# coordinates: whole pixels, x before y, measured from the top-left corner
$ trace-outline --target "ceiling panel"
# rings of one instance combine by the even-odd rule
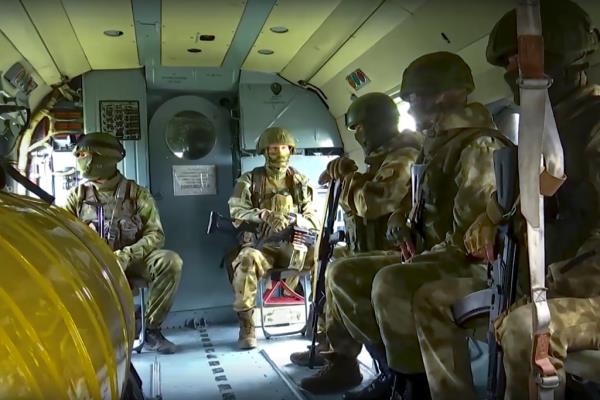
[[[371,1],[357,0],[343,0],[300,49],[285,68],[281,71],[281,75],[290,81],[309,80],[319,69],[344,43],[360,26],[369,16],[384,0]]]
[[[19,62],[31,73],[33,78],[38,85],[32,92],[29,97],[29,106],[33,109],[35,109],[40,100],[51,90],[44,82],[37,72],[33,70],[30,64],[24,59],[22,54],[16,49],[8,38],[0,31],[0,54],[3,54],[0,58],[0,73],[2,74],[8,70],[14,63]],[[8,94],[14,96],[15,92],[4,80],[0,85],[1,86],[7,89]]]
[[[53,59],[62,74],[71,78],[79,75],[91,69],[84,52],[77,38],[60,0],[46,0],[42,1],[34,0],[22,0],[22,3],[37,29]]]
[[[33,24],[26,11],[18,0],[2,0],[2,12],[0,12],[0,29],[8,39],[20,53],[33,67],[44,81],[49,84],[57,83],[61,81],[61,75],[58,69],[47,50],[43,42],[37,33]],[[6,57],[3,53],[2,58]]]
[[[246,5],[246,0],[171,0],[162,2],[161,7],[162,28],[161,35],[161,61],[163,66],[192,67],[217,67],[221,66],[233,39]],[[200,40],[200,35],[214,35],[214,41],[204,41]],[[199,49],[201,52],[188,52],[188,49]]]
[[[280,72],[290,61],[298,51],[311,37],[338,5],[341,0],[278,0],[274,6],[254,45],[247,56],[242,68],[246,70],[252,70],[266,72]],[[282,25],[289,30],[285,33],[272,33],[269,28]],[[259,49],[270,49],[275,53],[268,55],[258,54]]]
[[[496,21],[509,9],[514,6],[513,0],[502,0],[471,2],[449,2],[445,0],[429,0],[415,11],[398,26],[391,31],[383,38],[359,55],[346,67],[337,68],[337,74],[320,86],[329,98],[332,114],[336,116],[343,114],[350,103],[350,96],[354,91],[345,80],[346,75],[356,68],[361,68],[372,81],[355,94],[360,95],[374,91],[387,91],[399,85],[401,81],[403,71],[409,63],[421,55],[436,51],[460,52],[464,48],[467,56],[474,55],[470,61],[479,69],[485,62],[485,53],[475,54],[477,49],[482,49],[482,40],[489,32]],[[449,42],[443,37],[442,32],[448,38]]]
[[[381,39],[405,20],[411,16],[411,11],[407,10],[403,0],[387,0],[371,17],[318,72],[309,82],[319,87],[331,79],[341,70],[374,45]]]
[[[73,28],[89,62],[92,69],[119,69],[136,68],[140,66],[138,56],[131,0],[61,0],[71,22]],[[115,30],[122,31],[124,35],[117,37],[110,37],[103,34],[107,30]]]

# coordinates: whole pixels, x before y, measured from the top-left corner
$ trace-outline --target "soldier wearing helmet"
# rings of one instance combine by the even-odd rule
[[[410,167],[416,159],[421,145],[421,135],[410,131],[398,132],[399,113],[395,102],[387,94],[374,92],[361,96],[351,103],[345,116],[346,128],[353,134],[363,150],[367,169],[364,173],[358,172],[354,161],[346,156],[332,160],[320,178],[321,184],[333,178],[341,180],[342,188],[340,203],[345,215],[346,241],[346,254],[351,256],[340,258],[341,254],[335,253],[335,259],[328,268],[338,264],[342,265],[366,262],[365,255],[380,255],[386,250],[389,262],[400,261],[400,254],[393,251],[394,245],[386,239],[387,221],[392,212],[396,210],[409,188],[406,184],[410,179]],[[318,351],[315,358],[315,365],[325,365],[325,359],[320,353],[329,349],[324,331],[320,329]],[[294,364],[308,366],[309,351],[291,354],[291,359]],[[324,328],[325,322],[321,321],[320,328]],[[346,268],[341,266],[333,268]]]
[[[268,243],[260,249],[253,247],[256,240],[283,230],[291,224],[315,231],[319,231],[319,223],[312,201],[313,194],[307,178],[289,165],[290,157],[296,146],[294,138],[286,128],[272,127],[265,130],[260,137],[257,144],[257,153],[265,156],[265,165],[244,174],[238,179],[228,203],[231,217],[239,223],[246,222],[259,224],[259,235],[247,237],[243,246],[232,263],[232,284],[234,291],[234,299],[233,308],[237,313],[240,324],[238,346],[242,349],[254,348],[257,344],[253,317],[258,279],[275,266],[281,267],[288,264],[291,256],[289,243]],[[309,254],[305,259],[304,268],[310,268],[314,262],[314,257]]]
[[[452,53],[440,52],[425,55],[412,62],[404,72],[401,87],[401,97],[410,102],[411,111],[424,135],[424,143],[416,162],[425,170],[418,178],[421,189],[415,193],[415,201],[411,201],[410,191],[388,221],[388,238],[400,248],[394,257],[368,255],[340,268],[334,263],[329,268],[327,278],[329,313],[327,317],[327,333],[334,351],[326,355],[331,362],[316,375],[302,381],[302,386],[314,393],[340,391],[360,383],[361,377],[356,359],[362,344],[368,345],[371,351],[388,365],[377,378],[363,390],[346,394],[345,399],[369,399],[390,398],[394,380],[398,389],[409,387],[414,399],[426,398],[423,389],[427,387],[411,309],[412,295],[424,283],[445,276],[470,276],[470,263],[463,245],[463,233],[485,208],[486,202],[495,186],[492,156],[494,150],[500,148],[504,139],[496,129],[489,113],[480,103],[467,104],[467,95],[474,87],[470,69],[460,57]]]
[[[147,326],[144,345],[146,349],[167,354],[176,352],[176,346],[164,337],[161,331],[161,325],[171,308],[181,275],[182,260],[175,252],[161,249],[164,243],[164,234],[156,205],[149,191],[131,180],[126,179],[117,168],[117,163],[125,157],[125,150],[116,137],[107,133],[90,133],[80,137],[72,152],[77,159],[77,168],[86,180],[69,192],[65,207],[70,212],[95,230],[111,246],[118,261],[128,277],[139,277],[148,281],[150,290],[146,313]]]
[[[540,3],[545,53],[545,71],[553,81],[549,94],[564,152],[566,181],[553,196],[545,199],[545,258],[548,265],[547,285],[551,320],[550,359],[558,372],[561,384],[556,398],[563,398],[567,380],[563,366],[569,349],[597,349],[600,342],[600,299],[600,258],[597,254],[598,245],[600,170],[600,90],[589,84],[585,73],[587,57],[597,48],[598,34],[585,11],[570,0],[544,0]],[[487,287],[486,278],[480,279],[453,279],[436,282],[423,287],[414,297],[414,319],[419,328],[419,338],[433,398],[452,399],[457,397],[476,398],[468,365],[469,353],[465,340],[461,340],[464,331],[449,318],[451,305],[467,295]],[[513,309],[496,322],[496,337],[504,352],[504,369],[506,376],[506,399],[528,399],[532,342],[531,308],[528,304]],[[505,68],[506,81],[513,91],[515,102],[519,103],[518,88],[516,13],[514,9],[503,16],[493,28],[489,38],[486,55],[489,63]],[[465,247],[475,257],[494,259],[494,246],[500,208],[492,195],[486,213],[481,214],[465,234]],[[479,321],[484,330],[489,325],[486,318]],[[527,265],[518,268],[527,272]],[[523,288],[523,293],[528,293],[530,288]],[[598,375],[597,370],[590,373]]]

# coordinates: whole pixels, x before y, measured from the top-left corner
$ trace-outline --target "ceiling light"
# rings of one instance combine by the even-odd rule
[[[106,30],[102,33],[104,33],[104,35],[111,37],[118,37],[123,35],[123,31],[117,30]]]
[[[284,33],[288,32],[288,28],[287,28],[283,26],[273,26],[275,27],[271,27],[270,30],[275,33]]]
[[[200,53],[202,50],[198,48],[190,48],[186,50],[190,53]]]
[[[270,55],[274,53],[274,51],[270,49],[259,49],[258,52],[259,54],[266,55]]]

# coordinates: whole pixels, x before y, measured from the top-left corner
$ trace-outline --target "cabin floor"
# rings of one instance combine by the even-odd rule
[[[266,340],[258,326],[257,331],[259,348],[248,351],[237,350],[238,324],[229,324],[183,329],[165,330],[164,334],[178,346],[178,353],[171,355],[162,355],[150,352],[134,353],[133,363],[143,381],[143,389],[146,397],[150,399],[179,400],[191,399],[196,400],[278,400],[313,399],[326,400],[341,399],[343,395],[316,396],[302,390],[298,385],[302,378],[314,374],[316,370],[295,366],[290,362],[289,357],[292,352],[305,350],[310,343],[305,337],[299,334],[291,336],[276,337]],[[376,374],[371,357],[364,349],[359,358],[364,379],[362,385],[367,385]],[[293,327],[271,329],[276,332],[280,329],[293,330]]]

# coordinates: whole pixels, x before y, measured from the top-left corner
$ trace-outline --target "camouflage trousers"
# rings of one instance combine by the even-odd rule
[[[456,277],[468,277],[473,276],[473,268],[462,251],[453,247],[447,247],[426,252],[416,256],[408,263],[392,265],[388,266],[377,273],[372,285],[371,301],[382,341],[385,347],[385,351],[388,364],[391,369],[404,374],[412,374],[424,372],[424,368],[415,325],[413,317],[413,298],[418,289],[426,283],[445,278]]]
[[[416,293],[414,300],[414,319],[417,326],[418,337],[433,399],[455,399],[459,395],[466,400],[477,399],[472,383],[469,352],[466,340],[467,334],[483,338],[488,325],[488,319],[483,317],[469,322],[469,326],[461,328],[454,323],[450,307],[459,299],[473,292],[486,288],[488,284],[482,279],[463,278],[442,280],[425,285]],[[551,345],[550,354],[552,363],[558,371],[562,386],[555,394],[556,399],[563,399],[565,378],[564,363],[569,350],[600,349],[600,298],[570,298],[553,298],[548,301],[551,315]],[[496,337],[504,352],[504,367],[507,381],[505,399],[516,400],[529,400],[529,388],[532,324],[531,306],[522,302],[515,305],[507,315],[496,323]],[[588,373],[600,379],[600,366],[596,366],[598,370]]]
[[[401,262],[402,257],[400,252],[392,251],[374,251],[337,259],[328,266],[326,273],[326,294],[327,298],[326,311],[326,331],[333,351],[351,357],[357,357],[361,350],[363,344],[371,345],[379,348],[383,348],[371,301],[371,286],[377,272],[388,265]]]
[[[183,262],[180,256],[175,252],[168,250],[154,250],[145,258],[143,262],[129,266],[126,270],[126,276],[130,277],[141,278],[148,282],[149,290],[149,294],[147,302],[145,315],[147,327],[151,329],[159,328],[165,319],[172,306],[176,292],[180,282]]]
[[[261,250],[250,247],[246,247],[242,248],[232,263],[233,272],[232,283],[234,294],[233,310],[237,312],[246,311],[255,308],[256,304],[257,286],[260,279],[277,265],[289,265],[289,254],[281,249],[267,246]],[[286,279],[286,283],[290,288],[294,289],[299,281],[298,276]],[[310,261],[307,257],[304,267],[309,268]]]

